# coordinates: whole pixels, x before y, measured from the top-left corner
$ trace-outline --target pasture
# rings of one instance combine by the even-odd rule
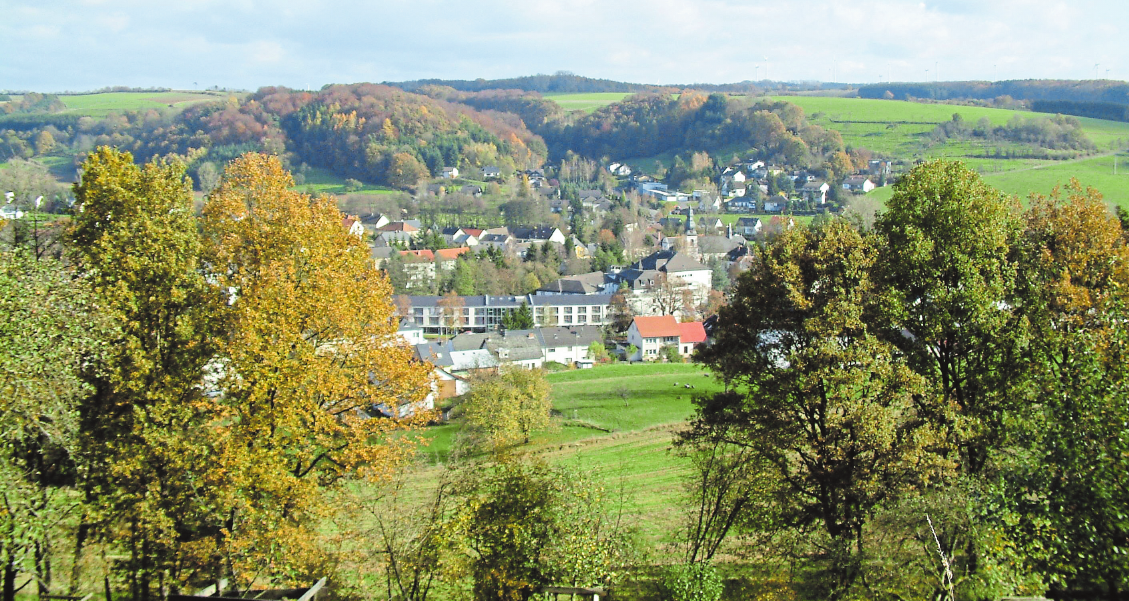
[[[996,108],[920,103],[904,101],[800,96],[780,96],[772,98],[793,103],[801,107],[812,122],[826,128],[839,131],[846,144],[864,148],[896,158],[913,158],[966,157],[977,156],[997,147],[1009,148],[1006,144],[991,143],[987,145],[967,142],[958,144],[951,142],[927,147],[929,135],[938,124],[952,119],[953,114],[960,114],[966,122],[974,123],[985,117],[994,125],[1003,125],[1017,115],[1023,118],[1043,117],[1047,114]],[[1078,118],[1086,134],[1100,150],[1110,150],[1112,145],[1124,147],[1129,141],[1129,124],[1086,118]]]
[[[325,169],[310,166],[305,173],[303,183],[295,186],[294,190],[314,195],[374,194],[389,194],[394,193],[395,189],[364,183],[360,189],[351,192],[346,190],[346,178],[337,175]]]
[[[608,92],[601,93],[576,93],[554,94],[544,94],[543,97],[556,103],[567,111],[574,111],[578,110],[590,113],[602,107],[622,100],[632,93]]]
[[[67,113],[74,113],[94,117],[102,117],[112,112],[132,111],[163,107],[181,109],[196,103],[216,101],[225,99],[230,94],[214,92],[172,91],[170,92],[122,92],[91,94],[59,95],[60,100],[67,106]]]
[[[553,426],[537,435],[524,451],[550,462],[574,465],[593,476],[610,491],[622,491],[628,512],[634,515],[644,536],[656,545],[673,531],[679,513],[671,510],[672,498],[683,490],[682,478],[687,465],[671,448],[673,433],[693,415],[692,395],[719,392],[723,388],[703,367],[692,364],[614,364],[550,374],[554,415]],[[451,423],[425,429],[419,436],[428,441],[423,453],[435,464],[446,459],[459,430],[459,424]],[[687,390],[686,383],[695,387]]]

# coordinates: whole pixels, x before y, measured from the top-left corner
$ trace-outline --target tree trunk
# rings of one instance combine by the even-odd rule
[[[80,573],[80,568],[85,541],[88,535],[89,529],[89,524],[82,520],[79,526],[76,534],[75,547],[68,590],[68,595],[74,596],[77,590]]]
[[[3,597],[2,601],[14,601],[15,595],[15,584],[17,572],[14,563],[9,559],[4,568],[3,585]]]

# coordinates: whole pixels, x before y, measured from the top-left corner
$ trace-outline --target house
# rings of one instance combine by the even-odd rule
[[[435,257],[433,251],[424,249],[425,250],[411,250],[399,251],[404,260],[404,270],[410,283],[415,284],[428,284],[434,280],[436,273]]]
[[[499,167],[495,166],[486,166],[481,169],[482,178],[485,180],[490,179],[501,179],[502,175]]]
[[[417,325],[409,319],[401,319],[397,332],[397,335],[407,344],[414,347],[416,345],[425,343],[423,328]]]
[[[869,174],[876,177],[889,176],[891,172],[891,165],[889,161],[881,159],[868,160],[868,170]]]
[[[786,197],[779,195],[767,197],[764,201],[764,212],[782,212],[787,208],[789,200]]]
[[[699,236],[698,248],[702,261],[724,260],[730,252],[739,247],[745,244],[745,240],[740,236],[729,237],[712,235],[710,236]]]
[[[361,219],[362,224],[365,229],[371,232],[374,232],[389,224],[391,221],[385,214],[371,214]]]
[[[748,213],[755,212],[757,208],[757,204],[756,200],[750,197],[736,197],[726,203],[727,211],[731,212]]]
[[[441,177],[445,179],[454,179],[459,177],[459,171],[457,167],[444,167],[441,171]]]
[[[710,213],[719,213],[723,206],[723,204],[720,196],[713,195],[715,196],[702,196],[700,199],[697,207],[699,211]]]
[[[449,271],[454,269],[456,265],[456,261],[458,257],[466,253],[470,252],[471,249],[467,247],[440,249],[434,251],[434,259],[437,269],[441,271]]]
[[[869,192],[877,187],[867,176],[859,175],[847,177],[843,183],[843,189],[858,193],[865,193]]]
[[[459,189],[459,193],[462,194],[475,197],[481,197],[484,191],[482,187],[475,185],[468,184],[463,186]]]
[[[732,168],[726,168],[721,175],[721,179],[723,182],[742,183],[747,179],[743,171]]]
[[[549,226],[539,226],[532,228],[513,228],[508,231],[518,243],[541,242],[552,242],[563,245],[566,239],[563,233],[557,228]]]
[[[496,359],[497,363],[513,365],[526,369],[535,369],[543,366],[544,356],[541,345],[534,330],[511,330],[509,331],[482,333],[466,333],[457,335],[451,340],[452,348],[457,351],[485,349]]]
[[[830,186],[825,182],[816,181],[812,181],[804,184],[799,190],[801,195],[805,200],[819,204],[825,204],[827,192],[830,190]]]
[[[536,327],[559,326],[604,325],[609,316],[612,294],[580,295],[564,294],[560,295],[493,296],[487,295],[458,297],[457,306],[461,314],[456,325],[458,329],[479,332],[498,330],[505,315],[520,308],[522,304],[528,305],[532,310]],[[410,296],[411,320],[430,334],[444,331],[450,316],[444,315],[443,296]]]
[[[687,357],[691,356],[695,349],[706,342],[707,338],[705,330],[702,322],[684,322],[678,323],[679,335],[679,352],[683,357]]]
[[[734,231],[742,236],[749,237],[759,235],[763,229],[763,225],[760,219],[755,217],[743,217],[738,219],[735,225]]]
[[[628,357],[628,361],[653,360],[658,358],[662,348],[669,346],[676,346],[680,343],[681,333],[677,320],[673,316],[665,315],[664,316],[634,317],[631,325],[628,330],[627,337],[629,344],[633,345],[638,349],[634,355]]]
[[[366,231],[359,216],[355,215],[349,216],[347,215],[342,218],[342,226],[348,234],[357,238],[363,241],[365,238]]]
[[[398,242],[407,244],[420,235],[420,228],[417,226],[405,221],[398,221],[396,222],[391,222],[376,230],[376,236],[390,245]]]
[[[598,326],[588,325],[586,326],[556,327],[544,327],[536,329],[544,354],[545,361],[552,361],[568,365],[582,363],[593,359],[589,353],[589,347],[594,342],[602,342],[603,338],[601,330]]]
[[[614,288],[614,284],[608,282],[604,272],[597,271],[584,274],[563,277],[540,287],[535,294],[540,296],[570,294],[592,295],[597,294],[607,294],[609,286]]]

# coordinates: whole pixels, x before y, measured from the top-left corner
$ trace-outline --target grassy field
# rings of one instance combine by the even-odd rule
[[[130,92],[72,95],[60,95],[59,97],[67,107],[67,112],[96,117],[104,116],[112,112],[131,111],[162,107],[183,108],[196,103],[221,100],[228,94],[184,91],[148,93],[140,92]]]
[[[581,93],[559,94],[544,94],[544,98],[555,102],[567,111],[579,110],[590,113],[601,107],[620,101],[631,94],[627,93],[606,92],[604,93]]]
[[[360,190],[350,192],[346,191],[345,179],[325,169],[311,167],[305,174],[305,180],[303,184],[295,186],[296,190],[311,194],[341,195],[347,194],[390,194],[396,191],[391,188],[367,184],[363,184]]]
[[[627,491],[627,504],[648,540],[658,544],[671,532],[678,515],[672,508],[672,497],[682,491],[681,476],[685,473],[686,463],[670,451],[673,432],[693,414],[692,395],[720,391],[721,387],[701,366],[690,364],[617,364],[550,374],[554,412],[553,427],[539,434],[525,450],[550,462],[574,464],[599,480],[609,489]],[[459,425],[452,423],[426,429],[421,435],[429,441],[424,451],[436,463],[444,461],[459,430]],[[685,389],[687,382],[695,388]]]
[[[872,99],[784,96],[773,99],[787,101],[800,106],[814,123],[839,131],[847,144],[902,158],[944,156],[964,156],[983,153],[982,145],[967,143],[961,148],[953,144],[938,145],[930,149],[922,149],[923,138],[940,123],[951,120],[953,114],[958,113],[968,122],[974,123],[984,117],[995,125],[1002,125],[1017,115],[1027,118],[1044,115],[1037,113],[1004,109]],[[1087,135],[1100,150],[1108,150],[1120,140],[1122,145],[1129,143],[1129,123],[1124,123],[1085,118],[1079,118]]]

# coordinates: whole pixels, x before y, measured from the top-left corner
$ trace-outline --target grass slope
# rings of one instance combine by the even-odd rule
[[[221,100],[228,94],[182,91],[148,93],[142,92],[123,92],[75,95],[60,95],[59,97],[67,107],[67,112],[96,117],[102,117],[112,112],[133,111],[164,106],[181,109],[196,103]]]
[[[606,92],[602,93],[582,93],[548,94],[543,95],[543,97],[556,103],[566,110],[571,111],[579,110],[590,113],[601,107],[620,101],[627,97],[630,93]]]
[[[671,452],[673,432],[693,414],[692,395],[719,391],[723,388],[701,366],[690,364],[616,364],[550,374],[555,417],[554,427],[536,436],[527,451],[550,462],[576,465],[602,482],[611,491],[624,491],[628,511],[636,515],[642,533],[650,543],[663,543],[676,526],[680,514],[674,508],[673,498],[683,491],[681,477],[686,471],[686,462]],[[430,440],[425,452],[434,461],[444,461],[459,430],[459,424],[447,424],[426,429],[421,436]],[[625,390],[626,402],[618,393],[619,389]],[[696,388],[685,389],[687,382]]]

